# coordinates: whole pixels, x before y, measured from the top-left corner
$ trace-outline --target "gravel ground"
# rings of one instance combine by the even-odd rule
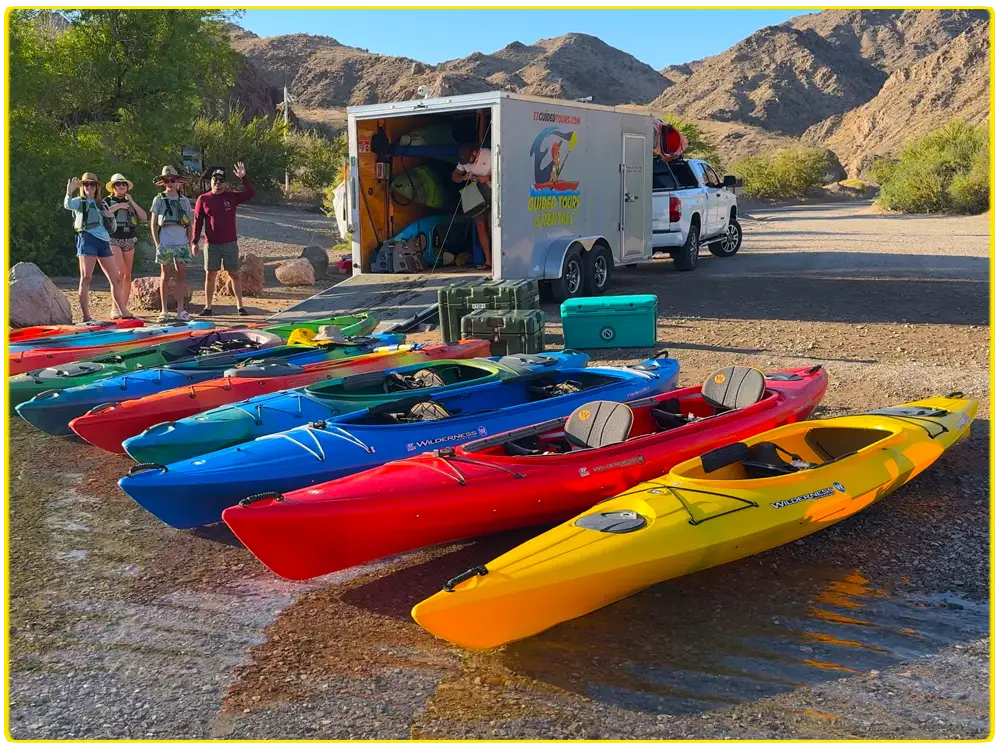
[[[663,260],[618,275],[616,293],[658,292],[660,301],[659,348],[667,348],[682,362],[682,384],[697,383],[718,367],[744,363],[776,368],[823,361],[831,376],[830,390],[818,416],[837,415],[961,389],[983,402],[971,436],[920,477],[874,507],[793,545],[664,584],[528,640],[489,652],[469,653],[432,638],[409,619],[409,608],[456,572],[483,562],[538,532],[526,530],[420,551],[297,585],[270,576],[223,527],[183,534],[166,528],[138,509],[114,484],[130,463],[71,440],[42,436],[17,419],[10,423],[10,736],[19,739],[112,738],[295,738],[322,739],[555,738],[608,739],[696,738],[965,739],[990,735],[989,218],[917,218],[875,214],[863,203],[757,209],[745,220],[745,248],[731,260],[704,255],[696,272],[676,275]],[[265,252],[294,254],[329,222],[294,212],[265,208],[252,223]],[[635,360],[647,352],[607,350],[594,358],[602,363]],[[547,327],[549,347],[562,344],[556,322]],[[36,457],[44,451],[48,470],[39,473]]]

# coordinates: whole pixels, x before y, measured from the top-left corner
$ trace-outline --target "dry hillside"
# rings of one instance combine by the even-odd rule
[[[479,53],[431,67],[410,59],[380,55],[345,45],[330,37],[297,34],[262,39],[249,36],[233,40],[233,46],[257,66],[272,86],[281,86],[286,77],[301,107],[327,108],[413,97],[418,86],[425,85],[436,95],[471,93],[501,88],[530,94],[572,99],[593,95],[595,103],[651,102],[669,85],[668,79],[651,67],[589,35],[577,34],[542,40],[530,46],[515,42],[492,54]]]
[[[874,156],[896,152],[910,139],[947,123],[949,119],[960,118],[975,123],[983,122],[989,117],[990,87],[989,80],[990,68],[989,29],[987,23],[976,23],[936,52],[894,72],[874,98],[844,115],[831,118],[809,129],[803,137],[808,141],[826,146],[836,153],[850,175],[856,176],[869,166]]]
[[[837,10],[801,15],[781,25],[764,28],[717,55],[657,70],[592,36],[573,33],[527,45],[516,41],[493,53],[480,52],[433,66],[406,58],[381,55],[343,44],[330,37],[301,34],[261,38],[233,26],[233,47],[244,54],[257,71],[273,92],[287,79],[299,112],[308,112],[303,121],[333,129],[343,126],[345,106],[415,98],[418,86],[426,86],[433,97],[500,89],[564,99],[588,97],[603,104],[638,103],[699,123],[728,159],[796,143],[800,139],[831,148],[854,175],[879,154],[898,149],[905,137],[921,134],[955,116],[980,121],[989,111],[987,12],[978,11]],[[244,88],[260,93],[260,85],[247,79]]]

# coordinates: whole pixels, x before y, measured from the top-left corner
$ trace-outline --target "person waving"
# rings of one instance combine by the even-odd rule
[[[195,206],[195,221],[191,252],[196,252],[203,228],[206,236],[205,265],[205,307],[199,314],[207,317],[213,314],[212,306],[218,272],[224,268],[232,277],[238,315],[244,316],[248,314],[243,305],[242,294],[242,279],[239,267],[239,253],[236,220],[236,209],[238,205],[250,200],[256,192],[247,175],[245,165],[241,160],[234,167],[234,175],[242,182],[243,190],[238,192],[230,190],[227,184],[225,170],[218,166],[210,167],[202,176],[210,181],[211,190],[198,197]]]

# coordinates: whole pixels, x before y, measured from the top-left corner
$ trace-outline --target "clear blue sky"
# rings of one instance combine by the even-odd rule
[[[344,44],[377,53],[413,58],[433,65],[476,52],[493,52],[516,40],[526,44],[572,32],[592,34],[657,69],[717,54],[762,27],[777,24],[808,11],[786,10],[645,10],[623,11],[584,10],[530,11],[500,10],[396,11],[374,10],[249,10],[236,22],[261,37],[297,33],[331,36]]]

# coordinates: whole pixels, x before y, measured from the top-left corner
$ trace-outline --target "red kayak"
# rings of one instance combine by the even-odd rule
[[[489,341],[474,339],[448,344],[436,344],[414,349],[404,344],[395,350],[376,352],[302,366],[264,366],[258,371],[253,368],[239,368],[240,376],[217,378],[181,388],[166,390],[143,398],[101,406],[69,422],[70,428],[83,439],[111,453],[124,453],[122,442],[159,423],[179,420],[206,410],[269,393],[306,386],[325,380],[378,371],[440,359],[463,359],[491,356]]]
[[[91,321],[78,324],[62,325],[36,326],[11,330],[8,334],[8,342],[13,343],[23,343],[48,337],[126,328],[143,327],[146,322],[137,318],[123,318],[109,321]]]
[[[397,461],[354,475],[280,495],[255,496],[223,511],[223,519],[238,537],[274,574],[293,580],[308,579],[409,550],[522,527],[561,522],[614,495],[663,474],[677,464],[716,448],[809,416],[827,391],[827,376],[821,366],[767,375],[748,368],[730,368],[713,374],[702,387],[689,387],[628,404],[629,419],[621,420],[622,406],[600,401],[584,405],[567,420],[559,420],[476,441],[462,446]],[[616,412],[615,423],[596,431],[604,442],[580,441],[570,425],[575,419],[598,425],[604,412]],[[716,397],[721,388],[735,392],[743,400],[734,402]],[[746,384],[732,389],[733,382]]]

